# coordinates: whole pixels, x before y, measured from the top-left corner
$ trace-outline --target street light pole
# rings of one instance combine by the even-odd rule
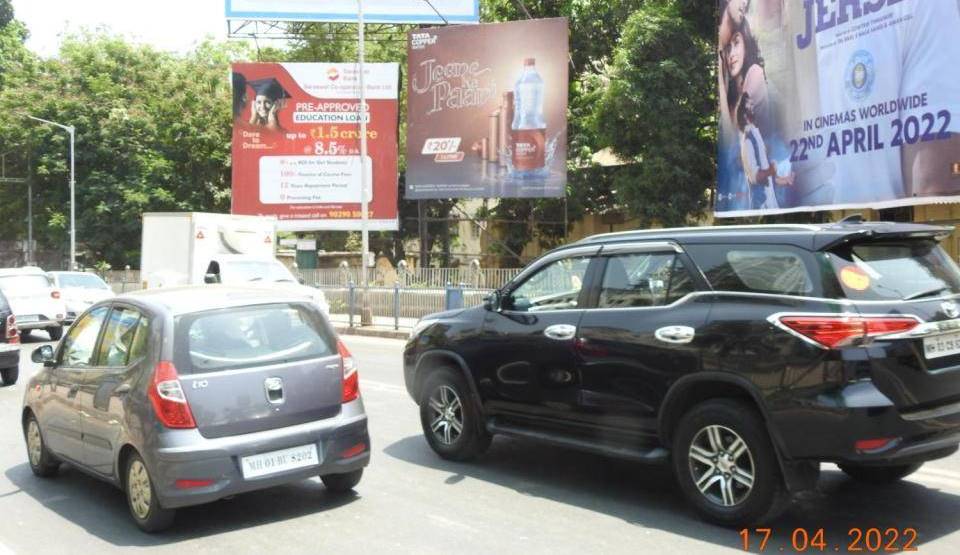
[[[22,114],[27,118],[57,127],[68,132],[70,144],[70,270],[77,270],[76,259],[76,230],[75,174],[75,127],[62,124],[27,114]]]

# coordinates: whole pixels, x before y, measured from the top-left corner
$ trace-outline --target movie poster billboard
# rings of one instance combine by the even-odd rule
[[[565,194],[566,176],[568,68],[568,26],[565,18],[415,30],[408,34],[408,107],[406,199],[533,197],[560,197]]]
[[[850,208],[883,208],[919,204],[960,201],[960,96],[957,64],[960,59],[960,2],[956,0],[720,0],[718,80],[720,105],[718,179],[715,212],[720,217]]]
[[[367,122],[368,155],[363,162],[366,167],[369,230],[397,230],[398,198],[398,106],[399,64],[379,63],[365,64],[366,106],[361,106],[359,100],[359,73],[357,64],[314,63],[238,63],[233,65],[232,214],[277,216],[279,229],[293,231],[332,230],[358,230],[361,225],[361,197],[360,116]]]

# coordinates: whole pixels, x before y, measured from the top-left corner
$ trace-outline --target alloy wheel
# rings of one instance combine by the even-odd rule
[[[442,385],[434,391],[429,400],[429,406],[431,410],[430,428],[437,440],[446,445],[450,445],[457,441],[463,430],[463,410],[461,400],[454,389],[446,385]]]
[[[35,419],[30,419],[27,428],[27,438],[28,454],[31,465],[35,467],[40,465],[43,447],[39,427]]]
[[[732,507],[741,503],[751,494],[755,481],[755,466],[753,457],[747,444],[736,432],[724,426],[712,425],[703,428],[695,435],[690,445],[688,455],[690,472],[694,483],[701,493],[710,501],[724,507]]]
[[[129,469],[127,485],[131,506],[135,515],[141,519],[145,519],[149,516],[152,494],[149,476],[143,463],[139,460],[134,460],[131,464]]]

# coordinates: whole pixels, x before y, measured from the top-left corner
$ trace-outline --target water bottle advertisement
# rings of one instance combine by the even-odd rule
[[[565,17],[504,23],[413,30],[408,34],[408,111],[406,199],[564,197],[566,182],[568,65],[568,25]]]

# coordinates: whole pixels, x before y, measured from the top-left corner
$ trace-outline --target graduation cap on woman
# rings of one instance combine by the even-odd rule
[[[273,101],[290,98],[291,96],[280,84],[278,80],[274,78],[268,78],[257,80],[247,82],[255,92],[257,96],[264,96]]]

